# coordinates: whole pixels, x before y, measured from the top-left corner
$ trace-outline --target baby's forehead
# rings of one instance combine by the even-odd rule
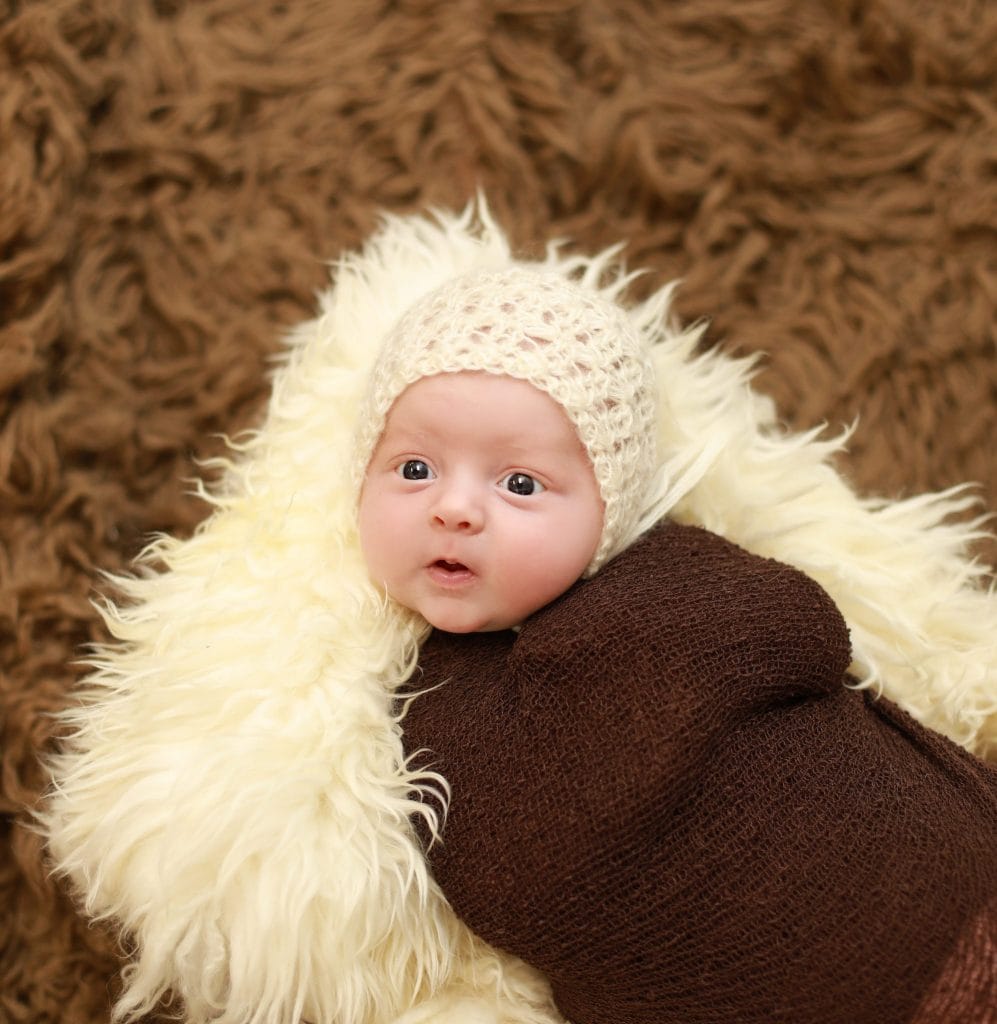
[[[388,411],[383,439],[395,443],[407,437],[420,437],[427,441],[444,441],[457,446],[462,442],[490,442],[503,448],[530,452],[545,448],[567,454],[584,449],[576,428],[564,408],[541,389],[528,381],[510,376],[471,371],[425,376],[404,389]]]

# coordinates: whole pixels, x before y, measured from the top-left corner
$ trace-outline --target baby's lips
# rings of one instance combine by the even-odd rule
[[[468,566],[460,561],[440,558],[436,560],[433,565],[450,572],[469,571]]]
[[[457,560],[443,559],[437,559],[427,566],[428,575],[439,585],[451,588],[461,588],[473,582],[477,577],[475,572],[464,563]]]

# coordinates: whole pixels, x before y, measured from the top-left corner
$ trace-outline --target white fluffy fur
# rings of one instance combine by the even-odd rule
[[[384,334],[407,305],[454,273],[512,263],[507,240],[481,205],[458,216],[389,219],[361,253],[342,259],[316,318],[292,332],[263,427],[237,447],[211,500],[214,512],[189,541],[161,537],[145,552],[139,576],[116,580],[123,597],[102,610],[117,642],[96,654],[88,688],[67,718],[75,734],[53,766],[54,790],[44,819],[57,869],[70,877],[89,915],[117,920],[135,949],[118,1015],[133,1016],[173,989],[191,1022],[358,1024],[541,1024],[558,1020],[542,979],[521,964],[482,946],[457,922],[427,872],[408,825],[411,789],[444,784],[406,772],[391,696],[411,670],[424,625],[384,602],[366,578],[357,543],[349,472],[354,418],[369,367]],[[805,569],[822,583],[841,606],[852,629],[856,673],[935,728],[982,755],[997,756],[997,595],[981,586],[983,572],[965,554],[975,528],[946,520],[966,499],[956,492],[898,503],[861,501],[827,462],[844,442],[782,432],[770,403],[749,388],[750,365],[717,352],[695,355],[696,333],[671,326],[667,288],[631,311],[635,322],[651,341],[667,409],[661,418],[663,448],[671,454],[650,519],[666,511]],[[627,284],[612,249],[593,258],[568,256],[552,245],[544,264],[617,296]]]

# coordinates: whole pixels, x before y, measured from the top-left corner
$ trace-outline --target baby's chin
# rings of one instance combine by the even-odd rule
[[[420,609],[420,613],[433,628],[447,633],[462,634],[497,632],[518,628],[521,622],[521,617],[501,616],[488,617],[477,614],[470,615],[459,612],[444,612],[432,611],[428,615]]]

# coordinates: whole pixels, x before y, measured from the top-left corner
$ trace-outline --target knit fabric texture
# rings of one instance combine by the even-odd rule
[[[423,834],[434,875],[458,914],[486,940],[519,956],[548,975],[559,1010],[574,1024],[979,1024],[997,1019],[997,771],[920,725],[889,702],[846,688],[850,638],[839,612],[820,586],[793,568],[752,555],[699,528],[664,524],[512,632],[456,636],[434,632],[424,645],[403,727],[407,753],[445,775],[453,789],[440,841]]]
[[[641,340],[621,306],[555,272],[522,266],[458,276],[415,303],[390,333],[374,367],[359,421],[354,473],[358,488],[393,403],[406,388],[421,378],[438,374],[477,371],[523,379],[553,398],[565,410],[589,456],[605,507],[603,532],[585,575],[589,575],[630,542],[656,462],[657,414],[653,370]]]

